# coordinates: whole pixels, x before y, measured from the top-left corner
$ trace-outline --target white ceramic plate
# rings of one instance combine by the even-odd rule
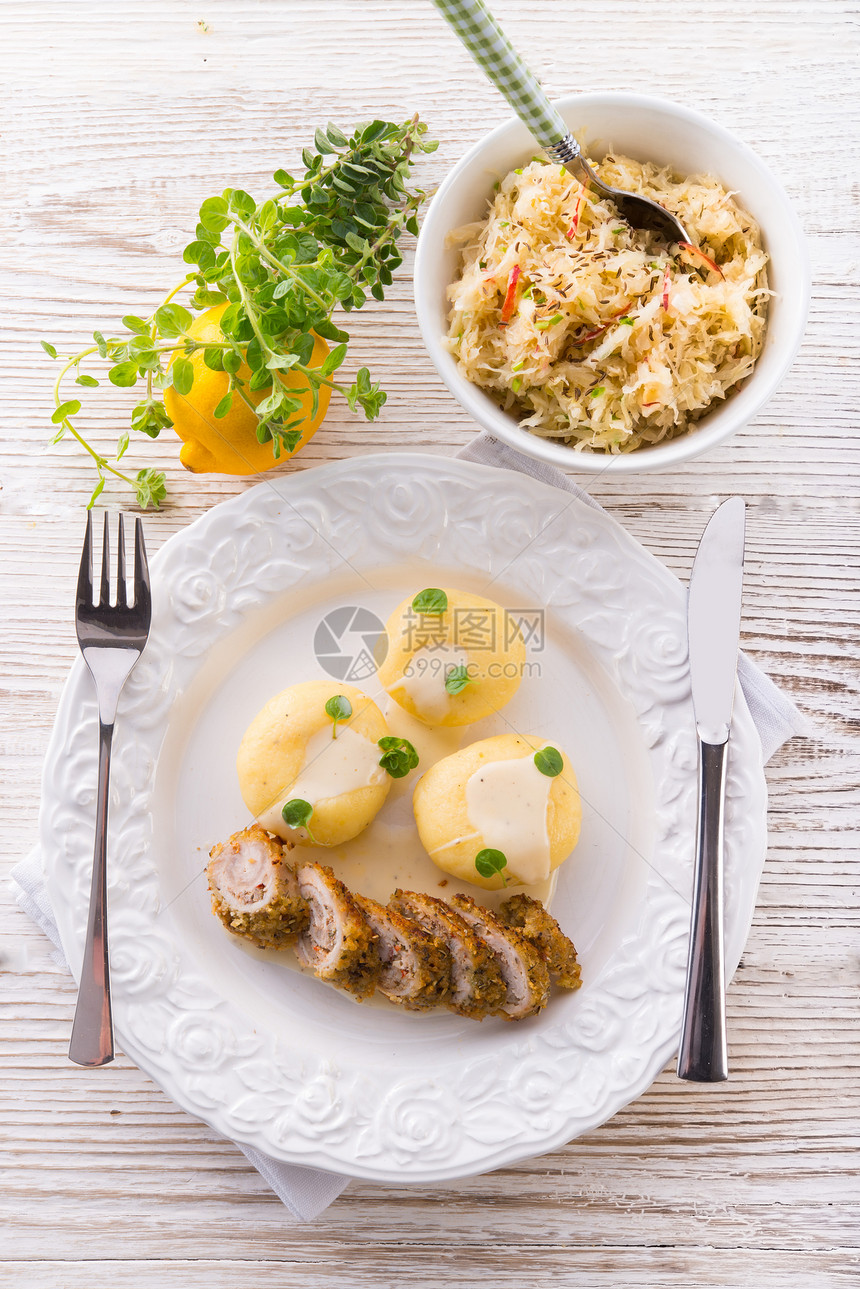
[[[179,1104],[227,1135],[284,1160],[381,1180],[425,1181],[473,1174],[551,1149],[604,1121],[647,1088],[676,1048],[682,1000],[695,818],[696,745],[690,705],[683,587],[606,515],[529,477],[457,460],[389,453],[354,459],[271,480],[220,505],[170,540],[153,562],[154,616],[150,642],[122,697],[114,747],[110,831],[110,914],[113,993],[118,1042]],[[441,583],[484,592],[511,608],[546,608],[544,647],[530,655],[541,671],[526,678],[504,715],[515,728],[553,737],[567,749],[580,779],[585,816],[580,844],[562,871],[552,909],[579,946],[585,984],[576,994],[556,994],[542,1015],[516,1025],[363,1006],[228,935],[210,912],[204,868],[209,847],[248,820],[235,782],[234,753],[245,726],[269,695],[291,683],[324,675],[312,649],[317,624],[333,607],[364,606],[382,616],[415,588]],[[86,921],[97,761],[96,713],[90,678],[78,661],[63,694],[44,775],[41,835],[49,887],[66,955],[78,971]],[[736,967],[750,923],[764,854],[766,797],[759,740],[739,692],[728,779],[726,922],[729,969]]]

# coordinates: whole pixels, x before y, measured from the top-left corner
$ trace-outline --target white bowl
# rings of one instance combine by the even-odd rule
[[[424,220],[416,252],[414,288],[418,320],[429,355],[450,392],[485,429],[525,454],[586,473],[635,473],[665,469],[708,451],[755,417],[787,372],[801,343],[809,306],[810,276],[809,259],[801,226],[779,182],[749,147],[697,112],[661,99],[626,93],[592,93],[566,97],[555,103],[567,123],[597,160],[611,148],[636,159],[668,165],[681,174],[711,173],[733,192],[760,225],[769,261],[768,271],[771,296],[763,350],[748,381],[700,420],[694,429],[677,439],[616,457],[585,452],[541,438],[525,430],[484,391],[466,379],[443,344],[450,306],[445,291],[458,275],[459,249],[446,243],[451,230],[485,216],[494,183],[535,154],[537,146],[528,129],[516,118],[506,122],[476,144],[451,171],[434,196]]]

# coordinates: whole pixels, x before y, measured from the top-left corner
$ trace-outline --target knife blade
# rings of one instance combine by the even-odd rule
[[[699,745],[699,802],[690,935],[682,1026],[677,1071],[679,1078],[702,1082],[722,1081],[728,1077],[725,1018],[725,978],[723,928],[723,840],[726,766],[736,680],[740,627],[745,534],[745,502],[736,496],[718,507],[705,529],[692,567],[688,602],[688,635],[692,698]]]

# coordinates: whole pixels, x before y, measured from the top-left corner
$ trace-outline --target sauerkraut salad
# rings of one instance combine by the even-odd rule
[[[461,277],[448,290],[452,306],[447,344],[466,378],[489,391],[529,431],[585,451],[624,453],[682,435],[718,400],[723,399],[749,376],[762,347],[768,296],[766,263],[758,225],[712,176],[681,179],[656,165],[610,154],[594,168],[607,184],[654,198],[682,220],[695,245],[671,244],[626,224],[613,204],[584,187],[565,169],[537,158],[500,182],[488,218],[455,231],[451,239],[463,244]]]

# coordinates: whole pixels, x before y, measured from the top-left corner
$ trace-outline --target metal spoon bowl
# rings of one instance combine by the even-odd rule
[[[502,94],[542,147],[581,182],[615,203],[621,217],[633,227],[654,232],[668,241],[692,245],[690,238],[678,219],[658,203],[648,198],[611,187],[602,182],[582,156],[580,146],[569,131],[563,118],[547,97],[540,84],[516,52],[482,0],[435,0],[436,5],[479,66]]]
[[[616,206],[621,217],[634,228],[652,231],[670,243],[678,242],[686,246],[692,245],[689,236],[680,221],[660,204],[649,198],[612,187],[604,183],[595,173],[582,155],[580,147],[571,134],[567,133],[558,143],[544,148],[551,155],[582,183],[596,191],[601,197],[611,200]]]

